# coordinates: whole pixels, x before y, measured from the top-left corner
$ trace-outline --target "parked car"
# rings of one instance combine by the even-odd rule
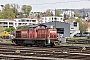
[[[78,33],[73,36],[75,37],[79,37],[80,35],[80,33]]]
[[[73,36],[75,37],[83,37],[88,36],[86,37],[90,36],[90,34],[86,33],[78,33]]]

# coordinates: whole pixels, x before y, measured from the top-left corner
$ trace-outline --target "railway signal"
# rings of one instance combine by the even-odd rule
[[[82,50],[86,50],[86,47],[83,47]]]
[[[82,47],[81,53],[83,50],[86,50],[86,47]]]
[[[75,40],[75,42],[78,42],[78,40]]]
[[[16,50],[16,53],[20,53],[20,50]]]

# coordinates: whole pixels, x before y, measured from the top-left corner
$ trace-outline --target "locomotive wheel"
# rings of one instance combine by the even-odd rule
[[[54,43],[50,43],[51,48],[52,47],[55,46]]]

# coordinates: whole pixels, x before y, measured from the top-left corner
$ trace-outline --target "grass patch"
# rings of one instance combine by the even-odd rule
[[[56,46],[71,46],[69,44],[65,43],[61,43]]]
[[[85,40],[89,38],[87,37],[75,37],[71,38],[67,38],[66,40]]]
[[[0,39],[0,43],[7,44],[13,44],[11,40],[9,39]]]

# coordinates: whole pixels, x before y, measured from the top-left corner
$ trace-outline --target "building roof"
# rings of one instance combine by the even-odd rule
[[[74,19],[69,19],[67,20],[64,21],[68,23],[70,22],[74,22],[76,20]]]
[[[43,18],[41,17],[41,15],[39,19],[37,16],[28,16],[28,18],[40,20]]]
[[[28,26],[31,27],[37,27],[41,25],[48,28],[55,27],[58,27],[56,28],[60,27],[64,27],[66,25],[70,26],[70,24],[65,22],[53,21],[55,22],[49,22],[38,24]],[[56,25],[57,26],[55,26],[55,25]]]
[[[90,26],[90,22],[86,22],[87,25]]]
[[[37,24],[35,25],[31,25],[28,27],[37,27],[41,25],[45,27],[48,27],[46,25],[42,24]]]
[[[62,27],[64,27],[66,25],[70,27],[70,24],[65,22],[53,21],[54,22],[50,22],[42,23],[42,24],[47,26],[47,28],[51,28],[52,26],[57,28]]]

